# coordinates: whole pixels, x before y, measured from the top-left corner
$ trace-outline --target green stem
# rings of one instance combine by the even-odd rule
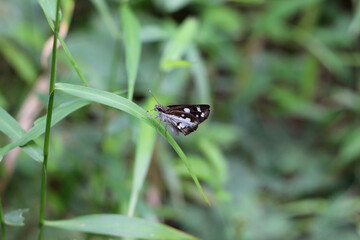
[[[54,97],[55,77],[56,63],[57,43],[59,28],[59,24],[60,20],[59,16],[60,8],[60,4],[61,0],[57,0],[56,13],[56,18],[54,34],[53,43],[52,55],[51,68],[50,80],[49,91],[49,95],[48,108],[46,122],[45,136],[43,152],[44,152],[44,157],[42,169],[41,197],[40,210],[39,223],[40,231],[38,240],[42,239],[42,230],[44,222],[44,215],[46,196],[46,173],[48,157],[49,149],[49,141],[50,137],[51,123],[53,108]]]
[[[1,239],[6,240],[5,229],[5,220],[3,214],[2,208],[1,197],[0,199],[0,212],[1,228]]]

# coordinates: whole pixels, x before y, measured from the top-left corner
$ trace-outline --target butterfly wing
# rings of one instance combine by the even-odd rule
[[[171,125],[172,131],[176,130],[180,131],[185,135],[187,135],[196,130],[199,124],[199,123],[198,119],[191,114],[182,111],[178,111],[174,110],[175,111],[171,111],[171,114],[166,114],[165,112],[166,122],[167,122]]]
[[[169,112],[167,113],[171,114],[174,112],[182,112],[183,114],[188,113],[189,113],[198,120],[199,123],[201,123],[207,119],[210,113],[210,107],[209,105],[201,104],[199,105],[172,105],[166,106],[169,108]]]

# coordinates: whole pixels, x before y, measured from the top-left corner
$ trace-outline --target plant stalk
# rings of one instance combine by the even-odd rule
[[[3,213],[1,198],[0,199],[0,213],[1,229],[1,238],[2,240],[6,240],[5,229],[5,221]]]
[[[50,82],[49,87],[49,99],[48,104],[46,121],[45,136],[43,151],[44,156],[42,168],[41,198],[40,207],[39,223],[40,231],[38,240],[42,239],[42,230],[44,223],[44,216],[46,197],[46,174],[48,157],[49,149],[49,143],[51,127],[51,122],[53,109],[54,95],[55,80],[56,64],[57,42],[59,29],[60,15],[60,4],[61,0],[57,0],[56,13],[56,18],[53,42],[52,56],[51,65]]]

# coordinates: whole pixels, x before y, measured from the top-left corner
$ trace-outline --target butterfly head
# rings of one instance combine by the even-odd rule
[[[165,112],[166,109],[164,108],[167,108],[159,104],[158,104],[156,105],[155,105],[154,109],[158,112]]]

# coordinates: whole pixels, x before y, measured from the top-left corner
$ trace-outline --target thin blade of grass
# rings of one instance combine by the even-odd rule
[[[96,234],[101,234],[111,236],[147,239],[185,239],[194,240],[198,238],[160,223],[153,222],[142,219],[113,214],[98,214],[96,215],[90,215],[78,217],[66,220],[49,221],[45,221],[45,225],[51,227]]]
[[[198,49],[194,46],[192,46],[188,52],[187,56],[189,60],[190,61],[194,63],[190,68],[192,74],[195,81],[200,102],[205,103],[211,105],[210,89],[208,76],[207,76],[205,64],[199,53]]]
[[[102,17],[103,17],[104,21],[113,37],[116,39],[120,39],[120,33],[117,28],[116,24],[111,15],[110,10],[108,6],[104,0],[91,0],[91,1],[99,12]]]
[[[6,135],[13,140],[17,140],[21,138],[26,132],[11,115],[7,113],[4,109],[0,107],[0,131],[4,133]],[[42,149],[38,146],[37,146],[35,142],[31,141],[26,145],[22,147],[22,150],[26,153],[33,159],[36,161],[41,162],[43,161],[43,154]]]
[[[141,52],[140,29],[140,24],[136,17],[131,10],[129,6],[126,3],[121,6],[120,11],[122,28],[123,32],[123,37],[125,49],[125,56],[126,68],[128,80],[128,98],[132,101],[135,85],[135,83],[139,65]]]
[[[154,118],[148,117],[146,111],[139,106],[133,102],[127,99],[112,93],[92,88],[89,88],[81,86],[63,83],[56,83],[56,90],[62,91],[71,95],[88,100],[93,101],[115,108],[126,112],[134,116],[147,123],[157,130],[169,143],[174,149],[183,161],[197,187],[201,193],[205,201],[210,205],[210,204],[197,178],[192,169],[187,157],[179,146],[170,134],[166,132],[164,127],[157,122]]]
[[[74,58],[70,52],[66,44],[60,35],[56,35],[58,36],[58,39],[61,45],[62,46],[66,56],[81,80],[85,86],[89,86],[78,66]],[[54,25],[50,18],[45,14],[45,16],[49,25],[53,32],[54,32]],[[45,13],[45,10],[44,11]]]
[[[140,127],[135,156],[135,162],[133,172],[133,177],[131,194],[129,208],[128,212],[128,216],[133,216],[137,201],[149,168],[150,163],[152,154],[154,149],[156,137],[156,131],[144,122],[140,122]],[[156,103],[152,98],[146,105],[149,109],[153,107]]]
[[[46,116],[44,116],[35,121],[34,127],[17,139],[0,149],[0,161],[4,155],[14,148],[18,146],[23,146],[32,140],[38,137],[45,132],[45,126]],[[64,118],[71,113],[84,106],[90,103],[89,101],[81,100],[75,100],[63,104],[58,107],[53,111],[52,122],[51,126],[54,126],[58,122]]]

